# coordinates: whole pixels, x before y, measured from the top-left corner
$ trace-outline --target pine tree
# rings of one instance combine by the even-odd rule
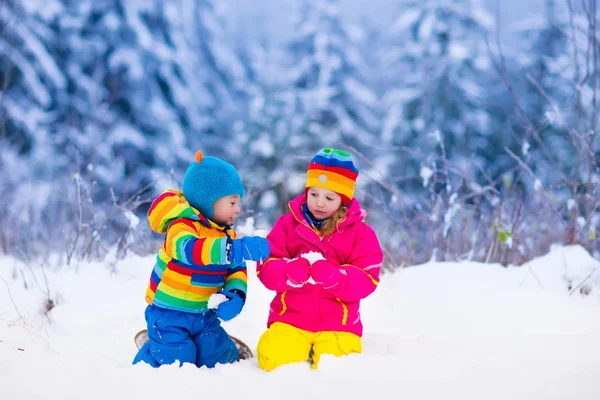
[[[246,199],[245,210],[254,215],[260,215],[261,220],[273,223],[280,214],[287,211],[287,202],[301,192],[304,186],[303,175],[310,156],[310,150],[315,144],[310,142],[310,138],[303,134],[304,115],[300,112],[300,100],[296,90],[288,84],[286,72],[281,68],[280,61],[271,50],[267,50],[264,45],[248,45],[252,50],[249,54],[248,63],[251,67],[251,72],[256,78],[256,85],[253,86],[246,117],[235,125],[234,134],[236,138],[236,144],[233,148],[234,156],[249,193]]]
[[[95,207],[110,206],[154,184],[160,189],[177,186],[196,149],[212,155],[225,156],[229,150],[231,120],[244,112],[247,86],[245,71],[224,35],[210,0],[195,1],[189,0],[132,2],[124,0],[47,0],[41,8],[37,2],[0,1],[0,85],[2,89],[0,105],[0,146],[3,156],[0,160],[2,170],[19,169],[10,182],[3,178],[2,185],[14,193],[26,193],[20,206],[36,214],[28,217],[35,225],[60,226],[54,218],[71,218],[74,211],[65,205],[72,194],[73,182],[64,183],[72,175],[77,185],[86,184]],[[5,221],[24,220],[23,212],[4,208],[0,210]]]
[[[548,0],[544,2],[545,12],[531,17],[521,23],[517,28],[517,32],[523,44],[518,67],[513,72],[514,77],[523,79],[523,95],[519,100],[525,114],[516,128],[528,134],[523,136],[523,143],[520,154],[525,160],[532,159],[536,160],[531,166],[541,180],[545,181],[552,176],[551,181],[559,177],[552,165],[555,160],[555,151],[564,152],[560,145],[555,149],[551,149],[566,132],[562,112],[558,109],[552,109],[553,105],[547,101],[553,99],[560,102],[560,93],[565,91],[559,87],[566,83],[559,75],[558,71],[552,71],[551,65],[552,61],[568,52],[567,20],[568,10],[552,0]]]
[[[471,168],[474,163],[482,167],[494,162],[494,155],[499,153],[509,138],[497,134],[493,128],[493,118],[489,111],[489,89],[497,78],[485,39],[493,25],[493,21],[478,0],[437,0],[433,1],[411,1],[402,8],[402,12],[391,30],[393,46],[383,49],[389,59],[389,76],[398,76],[397,83],[385,96],[385,102],[388,109],[382,133],[382,141],[389,145],[402,146],[421,151],[420,160],[437,151],[440,137],[443,141],[449,159],[461,168]],[[403,166],[402,170],[417,175],[421,162]],[[405,157],[408,164],[412,157]],[[439,131],[439,135],[431,134]]]
[[[366,82],[369,70],[360,53],[352,35],[352,28],[341,20],[337,0],[318,0],[313,6],[305,3],[295,30],[296,34],[289,47],[291,57],[290,76],[293,87],[297,89],[302,108],[298,110],[306,115],[302,134],[305,139],[306,149],[316,150],[326,144],[323,139],[327,134],[327,145],[334,146],[340,142],[361,148],[372,144],[379,125],[377,112],[379,107],[377,98]]]
[[[56,154],[54,173],[78,171],[85,175],[92,173],[100,188],[113,188],[119,198],[138,191],[167,171],[180,171],[189,161],[197,148],[216,155],[223,154],[222,140],[227,138],[229,121],[244,110],[245,71],[229,47],[209,0],[166,2],[154,0],[141,3],[121,0],[91,1],[50,0],[44,9],[26,8],[20,3],[9,3],[4,14],[7,20],[15,19],[20,22],[9,26],[1,50],[5,49],[3,60],[13,74],[3,100],[10,142],[27,154]]]
[[[547,0],[545,4],[546,14],[521,23],[520,36],[526,44],[519,73],[525,76],[528,84],[524,103],[533,133],[526,142],[527,156],[536,160],[532,168],[546,184],[556,183],[568,177],[575,181],[592,181],[597,174],[594,157],[590,155],[599,150],[595,138],[599,128],[597,99],[600,95],[600,72],[598,68],[600,57],[597,42],[599,31],[592,15],[598,20],[598,14],[594,0],[590,1],[588,13],[572,9],[566,3]]]
[[[251,211],[272,222],[279,215],[287,210],[287,202],[302,192],[305,182],[305,172],[310,159],[321,147],[335,147],[341,144],[364,148],[372,145],[378,128],[377,113],[378,102],[368,83],[368,68],[362,58],[353,34],[348,33],[349,28],[343,24],[338,12],[337,1],[325,0],[312,4],[304,3],[300,13],[300,19],[296,26],[296,35],[287,46],[283,57],[265,46],[255,47],[251,54],[251,74],[256,77],[256,85],[252,90],[247,117],[236,126],[237,164],[251,172],[243,177],[250,190],[249,198]]]

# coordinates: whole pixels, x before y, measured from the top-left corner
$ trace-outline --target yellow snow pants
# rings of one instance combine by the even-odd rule
[[[286,364],[305,361],[312,359],[312,368],[316,370],[322,354],[330,354],[338,357],[349,354],[362,352],[361,338],[357,335],[349,332],[329,331],[312,332],[300,329],[288,324],[280,322],[275,322],[263,334],[259,340],[257,348],[258,364],[264,371],[269,371]]]

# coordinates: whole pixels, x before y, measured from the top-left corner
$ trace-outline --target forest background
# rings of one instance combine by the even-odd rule
[[[291,198],[303,191],[305,170],[310,157],[321,147],[339,147],[352,153],[361,171],[357,194],[384,246],[386,271],[431,260],[469,260],[519,265],[549,251],[553,244],[579,244],[600,259],[597,235],[600,226],[598,108],[600,88],[597,0],[494,1],[458,0],[372,1],[368,7],[356,0],[271,1],[133,0],[0,0],[0,252],[22,260],[63,265],[95,260],[118,261],[130,253],[146,255],[156,251],[159,238],[149,231],[144,215],[152,199],[165,188],[180,188],[182,176],[197,149],[231,162],[238,168],[247,188],[240,230],[252,234],[252,228],[269,229]]]

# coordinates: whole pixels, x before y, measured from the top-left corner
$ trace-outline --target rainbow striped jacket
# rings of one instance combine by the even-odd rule
[[[147,303],[163,308],[193,313],[201,313],[206,311],[209,297],[221,289],[225,291],[237,291],[244,298],[247,291],[247,274],[245,261],[240,264],[229,264],[226,259],[226,247],[228,237],[234,240],[237,236],[233,228],[220,226],[204,217],[185,200],[183,193],[175,190],[167,190],[154,200],[148,212],[148,217],[151,229],[166,236],[164,243],[158,253],[145,298]]]

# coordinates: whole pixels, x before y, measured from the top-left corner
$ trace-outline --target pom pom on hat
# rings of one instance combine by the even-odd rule
[[[348,205],[354,196],[354,191],[359,171],[354,164],[350,154],[340,150],[329,148],[324,148],[317,153],[312,159],[309,164],[307,175],[306,191],[311,187],[320,187],[331,190],[341,196],[343,205]]]
[[[195,159],[189,166],[185,174],[183,181],[183,192],[184,196],[191,206],[196,209],[205,217],[210,219],[213,215],[213,204],[222,197],[236,194],[242,197],[246,193],[240,177],[236,169],[230,164],[213,156],[204,156],[201,151],[197,151],[195,155]]]
[[[203,153],[199,150],[198,150],[195,155],[195,159],[196,163],[200,164],[202,160],[203,156]]]

